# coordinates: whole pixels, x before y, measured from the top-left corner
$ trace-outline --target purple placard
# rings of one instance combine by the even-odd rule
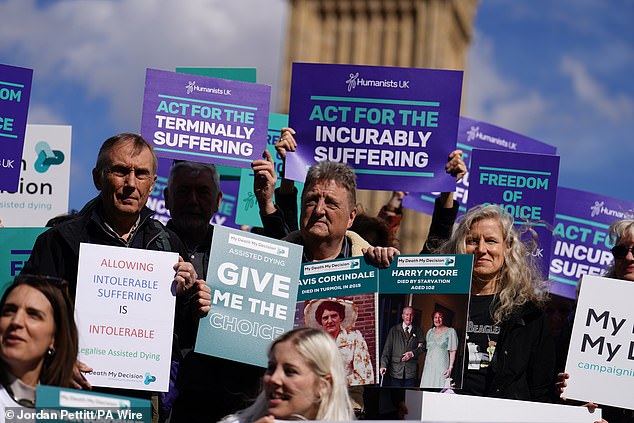
[[[286,177],[304,182],[307,168],[318,161],[329,160],[349,163],[356,171],[358,188],[413,191],[455,190],[455,180],[444,172],[449,153],[455,149],[461,93],[463,71],[457,71],[371,66],[293,63],[289,116],[289,125],[295,129],[298,142],[297,152],[287,154]]]
[[[467,207],[470,208],[478,204],[498,204],[514,216],[516,228],[523,233],[525,241],[530,235],[529,228],[536,232],[538,244],[532,254],[546,278],[550,261],[551,245],[559,166],[559,156],[489,150],[473,149],[471,161],[471,187]]]
[[[167,158],[196,161],[247,168],[254,159],[259,158],[266,147],[266,142],[271,86],[151,69],[147,69],[142,118],[142,136],[151,143],[159,156]]]
[[[470,170],[471,151],[475,148],[508,151],[555,155],[556,147],[497,126],[460,116],[459,122],[457,148],[463,151],[463,159]],[[412,192],[403,199],[403,206],[429,215],[433,214],[434,201],[440,192],[428,193]],[[454,194],[454,199],[459,202],[459,216],[465,212],[468,199],[469,179],[469,173],[457,184]]]
[[[33,71],[32,69],[18,67],[0,64],[0,190],[14,192],[18,190],[21,166],[21,162],[25,136],[31,88]]]
[[[634,219],[634,203],[597,194],[559,186],[557,196],[549,279],[553,282],[551,292],[570,299],[575,299],[577,283],[583,275],[603,275],[607,266],[613,262],[613,257],[610,250],[612,245],[608,235],[609,225],[614,221],[620,219]]]

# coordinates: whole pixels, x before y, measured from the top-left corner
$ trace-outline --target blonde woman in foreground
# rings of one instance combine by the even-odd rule
[[[222,423],[271,423],[275,420],[314,420],[345,421],[354,420],[353,408],[348,394],[345,370],[341,356],[331,336],[319,329],[307,328],[299,328],[283,334],[274,341],[269,350],[269,363],[263,381],[263,390],[251,406],[235,414],[228,416],[221,420]]]

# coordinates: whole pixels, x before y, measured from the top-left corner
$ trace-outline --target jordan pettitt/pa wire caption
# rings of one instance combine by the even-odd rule
[[[88,408],[84,409],[70,408],[52,408],[34,409],[18,407],[6,407],[4,410],[4,420],[6,423],[31,422],[45,423],[68,422],[95,423],[117,422],[126,423],[151,423],[151,410],[143,408],[130,408],[126,409],[112,408]]]

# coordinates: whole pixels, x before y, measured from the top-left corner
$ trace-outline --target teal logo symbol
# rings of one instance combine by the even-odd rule
[[[145,374],[145,378],[144,383],[145,385],[149,385],[151,383],[156,381],[156,376],[151,375],[151,373],[147,372]]]
[[[445,260],[445,264],[446,266],[453,265],[455,262],[455,258],[451,257],[450,258],[446,258]]]
[[[39,173],[43,173],[47,172],[50,166],[56,165],[60,165],[64,161],[65,157],[62,151],[56,150],[52,150],[48,143],[45,141],[39,141],[35,147],[35,151],[37,155],[37,158],[34,164],[34,169]]]
[[[356,261],[354,261],[350,263],[350,269],[352,269],[359,268],[360,266],[360,262]]]

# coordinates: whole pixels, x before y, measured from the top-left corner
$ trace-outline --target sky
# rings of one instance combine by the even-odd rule
[[[0,63],[32,68],[34,72],[28,123],[72,125],[73,136],[70,199],[69,208],[78,209],[96,194],[90,175],[100,144],[110,136],[122,132],[140,132],[141,112],[146,67],[173,71],[178,66],[205,67],[257,67],[258,82],[272,86],[271,112],[277,112],[288,19],[288,0],[56,0],[0,0]],[[634,158],[634,36],[634,1],[628,0],[480,0],[475,18],[474,33],[465,74],[462,113],[467,117],[503,127],[557,147],[561,159],[559,185],[634,202],[634,189],[630,188]]]

